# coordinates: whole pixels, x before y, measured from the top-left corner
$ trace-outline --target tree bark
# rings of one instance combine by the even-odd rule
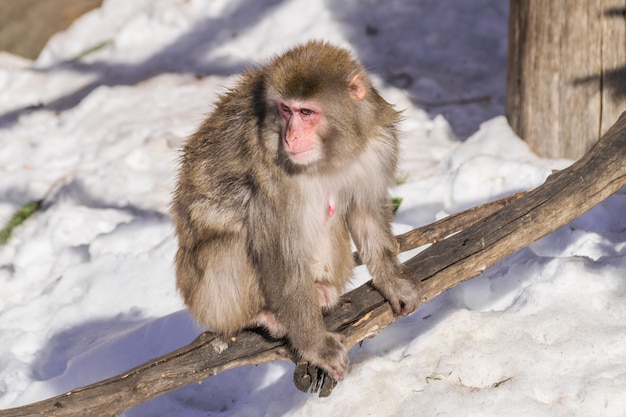
[[[423,302],[427,302],[448,289],[479,274],[500,260],[575,219],[626,185],[626,111],[618,121],[585,156],[568,168],[550,176],[543,185],[531,191],[466,211],[399,237],[399,245],[403,250],[425,243],[420,236],[428,235],[435,243],[405,263],[411,278],[422,282],[425,289]],[[114,416],[125,410],[178,387],[207,378],[225,370],[246,364],[255,364],[280,359],[294,360],[288,348],[282,341],[269,341],[254,332],[243,332],[233,339],[222,341],[206,332],[188,345],[107,380],[71,391],[65,394],[36,403],[0,412],[0,417],[29,416],[43,415],[50,416]],[[344,333],[348,347],[376,334],[395,320],[390,306],[368,283],[345,295],[340,306],[326,317],[327,328]],[[304,378],[300,372],[296,384],[315,382],[316,377]],[[448,235],[461,229],[458,233],[444,239]]]
[[[609,127],[626,107],[626,0],[568,0],[564,1],[510,0],[510,7],[506,113],[515,132],[527,141],[532,149],[541,156],[554,158],[561,157],[576,159],[582,156]]]

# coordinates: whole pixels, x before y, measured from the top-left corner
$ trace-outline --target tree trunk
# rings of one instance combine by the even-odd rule
[[[585,154],[599,137],[603,135],[626,107],[626,0],[566,0],[562,1],[510,0],[509,37],[506,113],[515,132],[527,141],[533,150],[541,156],[554,158],[561,157],[576,159]]]

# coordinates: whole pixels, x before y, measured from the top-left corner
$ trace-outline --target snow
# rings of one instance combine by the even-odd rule
[[[539,159],[512,131],[503,116],[508,2],[500,0],[345,1],[341,2],[189,0],[106,0],[102,7],[80,18],[68,30],[53,37],[35,62],[0,53],[0,219],[7,219],[22,203],[44,199],[44,209],[19,226],[0,253],[0,409],[41,400],[119,373],[191,341],[202,330],[188,315],[175,288],[172,261],[176,248],[168,208],[180,145],[210,110],[215,97],[233,83],[233,74],[307,39],[322,38],[351,49],[373,73],[384,97],[404,111],[401,173],[405,181],[391,192],[403,199],[393,227],[399,233],[472,206],[540,185],[552,170],[565,168],[572,161]],[[626,194],[623,190],[578,219],[442,295],[350,351],[351,364],[347,376],[327,399],[298,392],[291,382],[293,365],[285,361],[238,368],[167,394],[125,412],[125,416],[529,416],[625,416],[626,388]],[[362,267],[356,269],[354,286],[368,278]],[[75,61],[81,53],[99,44],[101,48]]]

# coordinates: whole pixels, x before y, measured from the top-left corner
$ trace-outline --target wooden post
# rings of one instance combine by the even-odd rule
[[[510,123],[516,133],[528,142],[532,149],[541,156],[577,159],[586,153],[597,139],[606,132],[622,111],[626,110],[626,0],[573,0],[553,1],[531,0],[510,0],[509,43],[506,112]]]

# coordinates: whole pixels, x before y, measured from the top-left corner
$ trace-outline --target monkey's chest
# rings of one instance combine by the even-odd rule
[[[306,245],[314,252],[330,245],[332,246],[332,242],[337,240],[338,229],[341,229],[344,222],[342,213],[343,211],[341,202],[333,195],[322,195],[324,197],[308,201],[299,213],[301,229],[299,239],[304,245]]]
[[[343,286],[343,273],[339,273],[344,258],[351,256],[349,237],[343,214],[343,206],[340,200],[334,195],[329,195],[312,205],[313,212],[305,225],[302,243],[308,246],[308,255],[310,272],[317,282],[333,282],[341,276],[342,283],[338,286]]]

